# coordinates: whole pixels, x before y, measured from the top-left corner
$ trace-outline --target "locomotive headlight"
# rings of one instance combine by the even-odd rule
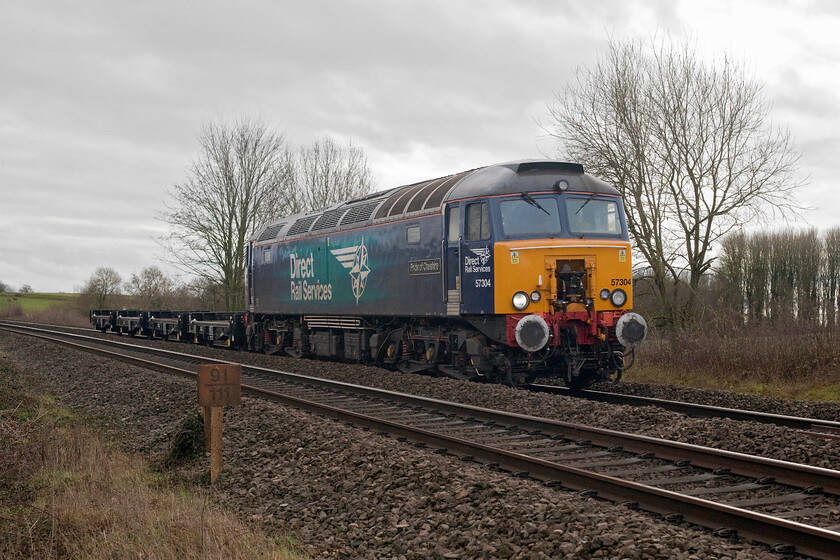
[[[539,302],[541,299],[541,293],[536,290],[531,292],[530,297],[531,301],[535,303]]]
[[[605,288],[600,291],[600,298],[603,300],[608,300],[610,297],[610,293],[609,289]]]
[[[624,290],[619,288],[613,291],[610,296],[610,300],[614,306],[619,307],[623,306],[627,301],[627,295]]]
[[[513,295],[512,299],[512,303],[515,309],[520,310],[524,310],[529,304],[529,298],[528,294],[523,291],[518,291]]]

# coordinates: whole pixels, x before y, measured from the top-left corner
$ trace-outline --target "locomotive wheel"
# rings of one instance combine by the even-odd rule
[[[248,349],[255,352],[262,352],[264,344],[264,336],[261,328],[259,329],[253,325],[248,325],[246,329],[246,337]]]
[[[575,393],[584,390],[594,383],[597,378],[597,371],[581,370],[578,375],[570,379],[566,378],[564,380],[571,392]]]
[[[571,392],[574,393],[578,392],[584,389],[584,388],[590,384],[584,380],[585,376],[581,375],[570,380],[565,380],[566,384]]]
[[[504,358],[504,364],[500,368],[500,377],[502,382],[506,385],[513,387],[519,386],[518,381],[514,373],[512,364],[508,358]]]

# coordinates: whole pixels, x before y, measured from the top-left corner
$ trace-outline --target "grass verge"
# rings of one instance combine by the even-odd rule
[[[823,401],[840,403],[840,381],[836,375],[831,379],[808,377],[795,382],[776,379],[765,379],[746,377],[715,375],[701,368],[696,369],[682,370],[654,365],[636,365],[624,374],[621,381],[688,387],[702,389],[719,390],[789,399]]]
[[[840,330],[815,330],[810,332],[746,331],[726,336],[712,336],[701,333],[687,333],[655,338],[646,342],[638,352],[636,365],[625,373],[623,380],[628,381],[684,386],[706,389],[717,389],[792,399],[820,400],[840,403]]]
[[[305,559],[289,539],[274,536],[222,509],[200,490],[172,484],[164,475],[154,471],[139,457],[125,454],[111,441],[105,440],[94,424],[59,406],[50,398],[26,388],[22,376],[0,361],[0,487],[0,558],[79,559],[121,558],[168,559]]]

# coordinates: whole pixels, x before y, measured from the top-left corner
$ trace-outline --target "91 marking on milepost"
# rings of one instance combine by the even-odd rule
[[[206,364],[199,367],[198,374],[198,388],[199,404],[204,407],[213,406],[235,406],[241,404],[241,364]]]
[[[199,403],[202,407],[204,422],[206,448],[210,451],[211,459],[211,483],[215,483],[222,471],[222,452],[223,406],[235,406],[241,404],[241,364],[206,364],[199,366],[197,375]]]

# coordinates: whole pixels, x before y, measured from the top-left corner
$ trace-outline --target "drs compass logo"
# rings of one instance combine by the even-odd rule
[[[357,305],[365,290],[367,278],[371,271],[368,265],[368,252],[363,239],[359,245],[340,249],[331,250],[331,252],[345,269],[349,269],[349,274],[351,278],[351,284],[353,293],[356,299]]]

